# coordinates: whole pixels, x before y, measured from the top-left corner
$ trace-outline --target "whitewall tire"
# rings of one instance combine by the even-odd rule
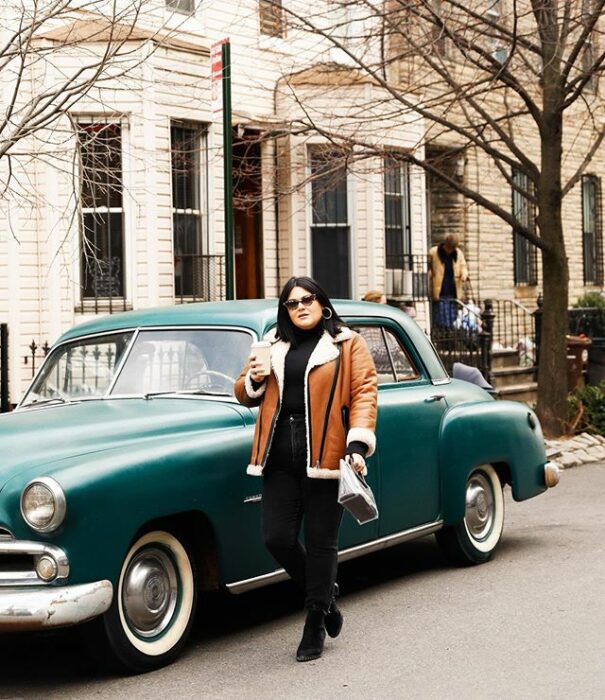
[[[465,514],[463,520],[453,525],[445,527],[435,535],[442,550],[450,560],[463,565],[470,565],[482,563],[490,559],[500,540],[504,523],[504,502],[502,485],[494,468],[490,465],[483,465],[472,470],[468,477],[465,488]]]
[[[195,564],[186,547],[176,536],[167,531],[157,530],[140,536],[129,550],[123,562],[112,606],[101,619],[102,634],[111,664],[136,673],[152,670],[170,663],[178,656],[188,637],[194,618],[197,599]]]

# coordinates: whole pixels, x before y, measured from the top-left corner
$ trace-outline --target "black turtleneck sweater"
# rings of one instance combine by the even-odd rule
[[[295,342],[291,346],[285,358],[284,381],[284,390],[282,400],[281,415],[286,416],[292,414],[305,414],[304,378],[307,365],[311,355],[316,346],[323,331],[323,325],[320,321],[314,328],[307,330],[294,328]]]

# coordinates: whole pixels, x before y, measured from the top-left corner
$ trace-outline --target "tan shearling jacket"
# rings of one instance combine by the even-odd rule
[[[445,272],[445,264],[441,261],[438,251],[438,246],[433,246],[429,251],[429,272],[431,295],[432,300],[439,300]],[[464,296],[463,286],[469,275],[466,260],[460,248],[456,248],[456,259],[453,264],[454,278],[457,299],[463,300]]]
[[[305,415],[307,431],[307,475],[312,478],[339,478],[339,461],[349,443],[356,441],[364,442],[368,448],[367,457],[375,451],[375,428],[377,412],[377,379],[374,363],[364,338],[344,326],[334,338],[325,330],[309,358],[305,373]],[[275,340],[274,332],[265,339],[271,340],[271,372],[263,384],[255,390],[247,365],[235,383],[235,394],[240,403],[249,407],[261,405],[255,428],[251,460],[246,473],[261,477],[266,462],[283,395],[285,359],[291,344],[282,340]],[[334,383],[333,397],[328,415],[328,406]],[[324,432],[323,451],[320,460],[320,448]],[[345,418],[348,414],[348,426],[345,426]]]

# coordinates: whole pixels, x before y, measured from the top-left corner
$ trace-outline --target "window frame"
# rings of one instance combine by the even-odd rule
[[[401,161],[390,156],[385,156],[383,162],[384,168],[383,187],[385,253],[385,269],[411,269],[410,258],[412,254],[413,237],[412,232],[412,212],[411,201],[410,168],[409,163]],[[400,234],[401,252],[401,265],[394,264],[388,258],[399,257],[399,253],[389,254],[389,237],[387,233],[399,229]],[[401,211],[401,227],[387,224],[388,213],[387,197],[397,198],[397,205]],[[400,188],[400,193],[387,191],[387,182],[389,170],[394,172],[395,168],[386,164],[389,160],[397,165]],[[406,257],[408,264],[406,268]]]
[[[286,17],[283,6],[282,0],[258,0],[259,35],[276,39],[282,39],[286,37]]]
[[[165,9],[171,12],[186,16],[191,17],[195,16],[196,12],[196,0],[164,0]],[[190,9],[186,8],[183,8],[179,5],[186,3],[190,5]]]
[[[595,174],[591,173],[582,175],[581,193],[582,231],[583,282],[585,286],[602,286],[604,281],[602,216],[601,195],[601,178]],[[587,231],[587,195],[585,188],[589,183],[593,185],[592,197],[593,201],[593,231]],[[592,239],[592,268],[590,270],[587,240],[590,235]]]
[[[513,229],[513,263],[514,285],[520,287],[536,286],[538,282],[537,259],[537,251],[535,246]],[[514,217],[523,220],[519,213],[521,207],[527,207],[526,220],[526,227],[535,232],[536,224],[536,205],[511,185],[511,211]],[[512,181],[523,190],[533,192],[534,188],[527,175],[519,170],[512,168]]]
[[[173,250],[173,289],[175,298],[195,298],[199,297],[193,288],[189,294],[177,289],[177,217],[189,216],[196,222],[195,226],[196,252],[189,254],[202,259],[209,254],[209,228],[208,224],[209,208],[208,185],[209,181],[208,164],[209,132],[208,125],[203,122],[195,122],[172,119],[170,123],[170,182],[172,242]],[[174,151],[173,131],[177,129],[190,131],[195,139],[195,146],[192,150],[196,160],[191,170],[197,181],[193,183],[192,190],[197,200],[197,206],[191,207],[180,207],[176,206]]]
[[[353,222],[349,219],[352,210],[351,201],[352,194],[350,184],[349,171],[346,164],[342,166],[344,189],[344,196],[343,200],[345,216],[343,221],[327,221],[315,220],[316,213],[320,208],[316,207],[315,192],[315,186],[321,175],[316,178],[315,164],[316,158],[320,157],[329,162],[330,155],[340,158],[344,155],[333,147],[326,144],[315,144],[307,145],[308,199],[309,263],[313,275],[317,274],[313,269],[314,252],[313,248],[314,230],[336,229],[346,231],[347,239],[347,287],[348,291],[346,296],[350,295],[353,285],[352,272],[353,238]],[[334,205],[334,209],[338,214],[339,207]],[[329,207],[325,207],[326,215]],[[333,187],[330,192],[336,192]]]
[[[384,387],[403,386],[429,383],[429,379],[425,376],[426,372],[422,363],[416,352],[411,353],[408,345],[409,339],[404,340],[399,333],[399,329],[395,327],[385,319],[374,319],[371,323],[365,320],[347,319],[347,325],[354,331],[359,332],[359,328],[378,328],[381,332],[381,337],[387,351],[392,372],[392,380],[387,382],[379,382],[378,388]],[[386,332],[390,334],[398,345],[415,373],[414,375],[404,379],[397,379],[397,374],[392,354],[386,339]]]
[[[74,117],[76,144],[78,151],[79,183],[78,199],[79,215],[79,250],[77,266],[78,272],[77,277],[80,286],[79,303],[75,311],[83,312],[93,308],[94,312],[107,308],[112,312],[114,306],[119,310],[125,309],[129,291],[129,278],[127,264],[130,254],[127,232],[129,221],[129,213],[125,193],[128,189],[127,176],[127,157],[125,142],[128,136],[128,124],[118,117],[114,118],[104,115],[82,115]],[[80,132],[86,131],[86,127],[98,126],[119,127],[120,191],[120,206],[112,206],[110,202],[99,206],[93,201],[91,206],[84,206],[84,152],[83,148],[86,144],[80,139]],[[116,214],[120,214],[121,241],[120,272],[121,294],[103,295],[97,293],[86,295],[87,262],[85,258],[85,249],[84,242],[86,237],[85,216],[93,214],[105,215],[109,217]],[[111,225],[108,223],[107,233],[111,236]]]

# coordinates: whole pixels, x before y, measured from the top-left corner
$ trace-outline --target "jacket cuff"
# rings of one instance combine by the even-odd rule
[[[245,376],[244,383],[245,389],[248,396],[252,399],[256,399],[261,397],[264,393],[266,389],[266,380],[256,389],[254,388],[255,382],[253,382],[250,371],[249,369]]]
[[[365,458],[368,451],[368,446],[364,442],[358,441],[352,441],[346,446],[345,454],[350,455],[355,453],[360,455]]]
[[[376,440],[374,432],[366,428],[358,428],[354,427],[349,430],[347,437],[347,448],[354,442],[363,442],[368,447],[366,457],[370,457],[375,452]]]

